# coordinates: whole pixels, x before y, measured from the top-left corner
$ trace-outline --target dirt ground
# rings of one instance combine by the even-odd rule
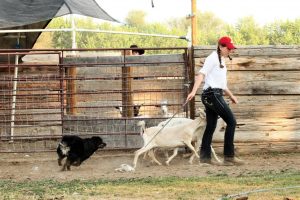
[[[56,152],[44,153],[34,153],[30,154],[24,153],[20,153],[0,154],[0,179],[13,180],[17,181],[28,180],[55,179],[53,180],[66,181],[76,179],[84,180],[91,179],[108,179],[131,178],[154,177],[174,176],[185,177],[198,177],[225,174],[233,176],[249,175],[264,171],[280,172],[288,170],[299,171],[300,161],[300,153],[278,154],[280,153],[244,155],[239,157],[245,160],[247,164],[242,166],[200,166],[198,161],[194,160],[194,164],[190,165],[187,159],[182,157],[182,154],[176,157],[170,164],[170,166],[159,166],[151,162],[140,157],[137,168],[135,172],[118,172],[114,170],[122,164],[128,164],[132,165],[133,157],[133,152],[109,151],[97,151],[91,158],[87,160],[79,167],[72,167],[70,171],[60,171],[61,167],[58,166]],[[163,157],[159,156],[158,159],[163,162]]]

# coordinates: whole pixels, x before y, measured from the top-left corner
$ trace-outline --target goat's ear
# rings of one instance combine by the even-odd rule
[[[134,108],[138,108],[138,109],[142,106],[144,105],[142,104],[134,104],[133,106]]]
[[[206,114],[204,110],[200,108],[197,109],[197,110],[199,114],[199,117],[204,118],[206,117]]]
[[[140,120],[137,124],[137,126],[145,126],[145,121],[143,119],[141,122]]]
[[[205,118],[206,116],[207,115],[203,112],[200,112],[200,116],[201,118]]]
[[[115,106],[116,109],[120,109],[120,107],[119,106]]]

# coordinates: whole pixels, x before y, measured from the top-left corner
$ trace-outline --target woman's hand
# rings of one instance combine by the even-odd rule
[[[238,101],[236,97],[232,95],[233,96],[230,96],[231,101],[236,104],[238,103]]]
[[[192,92],[187,96],[186,102],[187,102],[194,98],[195,94],[196,93]]]
[[[237,104],[238,102],[237,98],[233,95],[231,91],[227,88],[227,89],[224,90],[225,94],[228,95],[231,100],[234,104]]]
[[[193,99],[196,94],[197,90],[201,84],[201,83],[204,78],[204,74],[200,73],[196,76],[196,77],[194,85],[192,90],[187,97],[186,102],[191,101],[189,100]]]

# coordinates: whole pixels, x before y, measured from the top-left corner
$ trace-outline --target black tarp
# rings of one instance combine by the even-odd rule
[[[110,21],[117,21],[110,16],[93,0],[0,0],[0,29],[21,26],[49,20],[53,18],[69,14],[77,14],[97,18]]]
[[[58,17],[69,14],[77,14],[91,17],[109,21],[118,22],[109,15],[93,0],[0,0],[0,30],[9,29],[44,29],[53,18]],[[12,49],[16,48],[16,43],[18,35],[17,33],[0,33],[0,49]],[[31,49],[35,43],[41,32],[34,32],[30,33],[21,33],[20,42],[20,48],[25,49]]]

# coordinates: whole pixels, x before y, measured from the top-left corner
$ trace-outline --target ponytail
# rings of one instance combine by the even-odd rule
[[[219,45],[217,48],[218,59],[220,64],[220,68],[224,68],[224,67],[221,62],[221,51]],[[229,56],[231,55],[228,55],[229,60],[231,60],[233,59]]]
[[[221,51],[218,45],[217,49],[218,59],[220,64],[220,68],[224,68],[224,67],[221,62]]]

